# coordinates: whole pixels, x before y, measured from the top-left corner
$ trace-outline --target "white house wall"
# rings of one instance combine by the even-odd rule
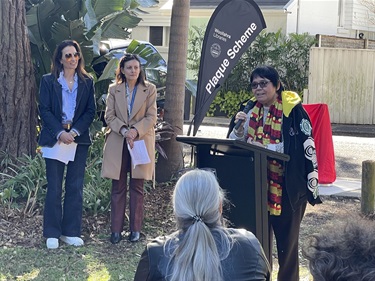
[[[368,39],[375,39],[372,33],[375,32],[375,13],[367,8],[363,5],[357,0],[347,0],[345,3],[345,16],[344,27],[348,29],[361,31],[365,34]],[[372,36],[374,38],[368,38]]]
[[[267,26],[266,31],[269,32],[276,32],[281,29],[281,30],[285,35],[287,31],[287,13],[286,15],[283,11],[277,10],[279,11],[273,10],[263,10],[262,13]]]
[[[299,14],[297,26],[298,33],[304,33],[306,32],[312,35],[318,34],[331,35],[337,35],[338,18],[338,14],[339,0],[299,0],[299,9],[296,7]]]
[[[297,31],[297,21],[299,20],[297,16],[297,6],[294,1],[293,4],[294,5],[288,5],[284,10],[284,14],[285,12],[287,20],[286,27],[286,34],[292,33],[296,33]]]

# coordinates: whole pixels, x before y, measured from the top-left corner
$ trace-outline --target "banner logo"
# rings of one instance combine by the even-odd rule
[[[210,52],[212,56],[212,57],[216,58],[220,56],[221,52],[221,46],[219,44],[215,43],[213,44],[212,45],[210,49]]]

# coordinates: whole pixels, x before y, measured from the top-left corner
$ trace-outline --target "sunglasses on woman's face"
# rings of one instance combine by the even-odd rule
[[[266,80],[262,80],[264,81],[260,81],[259,83],[255,82],[252,82],[250,85],[253,90],[258,88],[259,85],[262,89],[266,87],[267,87],[267,86],[270,81]]]
[[[74,52],[76,53],[69,53],[65,54],[65,58],[68,62],[69,61],[73,58],[73,55],[75,59],[80,58],[80,53],[78,52]]]

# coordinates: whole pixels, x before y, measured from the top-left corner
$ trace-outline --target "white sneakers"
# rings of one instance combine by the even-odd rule
[[[65,236],[61,235],[60,237],[60,241],[61,240],[67,244],[69,245],[76,246],[82,246],[84,245],[84,241],[79,237],[73,237]]]
[[[59,247],[59,242],[57,238],[47,238],[46,245],[48,249],[55,249]]]
[[[60,235],[60,240],[64,242],[69,245],[76,246],[82,246],[84,245],[84,241],[79,237],[72,237]],[[59,242],[57,238],[47,238],[46,243],[47,248],[50,249],[55,249],[59,247]]]

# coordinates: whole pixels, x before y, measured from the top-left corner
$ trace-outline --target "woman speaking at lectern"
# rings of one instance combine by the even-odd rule
[[[276,240],[279,266],[278,281],[299,281],[299,264],[298,241],[300,226],[308,202],[313,205],[321,202],[318,190],[318,174],[314,140],[311,123],[308,115],[302,106],[301,100],[297,93],[283,90],[277,71],[272,66],[261,66],[252,71],[250,78],[250,84],[254,97],[249,103],[248,112],[240,111],[235,117],[237,124],[230,134],[228,138],[237,139],[275,151],[289,155],[291,160],[284,162],[269,158],[267,166],[268,186],[268,205],[270,232],[274,232]],[[270,233],[271,240],[274,235]]]

